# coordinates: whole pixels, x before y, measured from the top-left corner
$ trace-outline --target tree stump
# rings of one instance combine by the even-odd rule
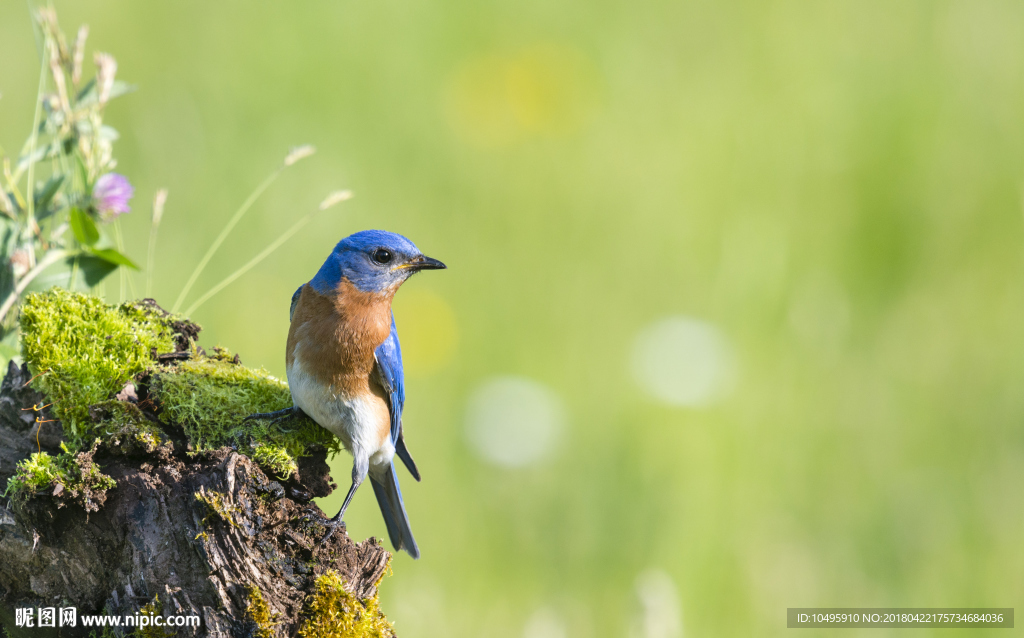
[[[39,494],[20,507],[0,504],[0,622],[11,636],[47,636],[47,629],[16,627],[17,608],[77,608],[77,626],[54,627],[48,635],[89,635],[94,628],[82,626],[84,614],[110,614],[125,617],[152,611],[164,616],[193,615],[199,618],[197,627],[148,628],[135,635],[228,636],[293,636],[309,619],[311,597],[322,574],[335,573],[343,582],[348,601],[376,603],[377,586],[388,567],[391,555],[373,538],[355,544],[341,529],[324,543],[325,529],[317,522],[323,515],[311,498],[328,495],[333,488],[323,452],[299,460],[299,472],[286,481],[272,480],[249,458],[229,447],[192,455],[180,444],[166,443],[149,454],[104,456],[103,450],[86,453],[116,482],[97,511],[88,511],[56,494]],[[47,399],[29,387],[30,371],[11,363],[0,390],[0,485],[6,485],[18,462],[38,450],[58,452],[62,434],[60,424],[36,418],[37,410]],[[366,607],[346,611],[365,622]],[[114,628],[113,636],[130,635],[134,627]],[[371,635],[393,635],[388,628]]]

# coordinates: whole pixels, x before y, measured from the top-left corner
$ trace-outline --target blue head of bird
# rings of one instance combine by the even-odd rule
[[[368,230],[355,233],[341,240],[310,283],[321,295],[336,292],[342,281],[346,279],[362,292],[385,294],[393,294],[402,283],[417,271],[447,268],[442,262],[426,256],[408,239],[398,234],[379,230]]]

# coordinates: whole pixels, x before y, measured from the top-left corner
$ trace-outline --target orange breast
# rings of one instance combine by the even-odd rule
[[[391,321],[391,302],[394,292],[368,293],[358,290],[348,279],[343,279],[333,295],[320,294],[308,284],[303,287],[292,318],[287,345],[287,363],[290,367],[295,357],[299,357],[302,367],[320,383],[343,395],[350,396],[372,392],[369,379],[374,363],[374,351],[389,336]]]

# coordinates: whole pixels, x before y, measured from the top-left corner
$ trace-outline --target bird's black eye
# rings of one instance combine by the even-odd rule
[[[392,261],[393,257],[392,253],[388,250],[384,248],[378,248],[373,252],[372,256],[373,260],[379,264],[386,264]]]

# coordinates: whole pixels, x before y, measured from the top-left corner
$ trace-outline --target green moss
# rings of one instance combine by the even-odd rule
[[[210,356],[194,345],[188,359],[163,365],[152,354],[173,352],[185,320],[136,301],[111,307],[93,296],[56,289],[27,296],[21,314],[23,354],[35,378],[31,383],[51,401],[53,415],[61,421],[72,452],[97,439],[111,452],[127,454],[151,453],[160,445],[165,433],[138,406],[159,411],[160,419],[182,427],[194,453],[231,445],[248,452],[255,461],[283,479],[297,472],[296,459],[318,445],[332,454],[341,450],[338,439],[306,417],[273,424],[265,420],[243,422],[247,415],[290,407],[291,397],[287,385],[261,369],[245,368],[227,349],[215,348]],[[94,447],[80,481],[70,479],[72,455],[34,455],[10,482],[6,493],[23,500],[61,484],[63,490],[82,488],[72,496],[83,498],[88,510],[113,482],[90,463]],[[148,392],[140,406],[114,398],[127,382],[140,379],[144,389],[148,377]],[[82,465],[79,455],[73,462]]]
[[[297,466],[294,460],[283,447],[259,443],[254,447],[251,457],[255,462],[268,469],[272,470],[278,479],[285,480],[297,471]]]
[[[306,617],[298,633],[301,638],[392,638],[394,634],[393,628],[380,610],[378,596],[364,599],[358,599],[343,587],[344,582],[336,572],[328,571],[317,578],[313,591],[307,598],[304,613]]]
[[[105,498],[105,492],[117,485],[112,478],[101,473],[99,467],[91,461],[99,442],[97,439],[90,451],[72,454],[65,447],[63,453],[54,457],[45,452],[34,453],[17,464],[15,473],[9,480],[4,494],[17,507],[24,505],[31,497],[41,494],[50,494],[56,498],[60,507],[69,502],[77,503],[89,511],[97,511]]]
[[[140,638],[169,638],[175,636],[175,632],[165,627],[160,627],[152,624],[152,617],[159,616],[163,614],[162,604],[159,599],[159,596],[155,596],[153,601],[144,606],[138,611],[141,616],[151,616],[151,623],[147,626],[137,628],[131,635]]]
[[[205,527],[211,516],[215,515],[233,527],[237,527],[237,522],[235,518],[239,511],[236,505],[229,504],[226,494],[214,491],[207,491],[202,486],[199,492],[194,493],[196,500],[205,504],[209,512],[202,522]]]
[[[60,463],[47,452],[31,453],[29,458],[18,462],[15,473],[9,480],[4,496],[17,500],[26,500],[31,495],[52,487],[54,481],[60,482],[65,475],[64,462]]]
[[[155,425],[146,419],[139,408],[132,403],[116,400],[108,400],[92,406],[90,414],[98,424],[96,428],[102,436],[104,447],[112,452],[123,454],[150,454],[160,446],[162,431]]]
[[[250,586],[246,604],[246,619],[254,625],[254,631],[250,634],[260,638],[274,638],[274,627],[279,624],[279,613],[271,612],[260,589],[254,586]]]
[[[193,445],[200,449],[216,448],[230,442],[229,431],[224,424],[236,425],[253,412],[278,410],[292,404],[287,385],[260,369],[256,370],[237,365],[218,357],[196,357],[163,370],[153,378],[152,387],[167,418],[182,426]]]
[[[214,449],[226,445],[247,446],[261,455],[278,474],[294,469],[294,459],[305,454],[310,445],[323,446],[333,453],[340,450],[338,439],[306,417],[274,425],[266,421],[242,421],[246,416],[258,412],[269,412],[292,406],[288,385],[261,369],[251,369],[235,363],[226,350],[220,350],[212,357],[198,355],[174,367],[163,368],[153,376],[151,389],[169,420],[181,425],[196,450]]]
[[[46,293],[31,294],[26,298],[21,313],[22,347],[25,359],[36,378],[32,385],[52,401],[54,415],[62,421],[65,431],[75,446],[97,434],[95,425],[88,414],[89,406],[109,399],[136,375],[153,365],[151,351],[165,352],[174,351],[173,331],[170,318],[160,317],[145,306],[131,303],[111,307],[95,297],[54,288]]]
[[[320,445],[333,454],[340,450],[338,439],[306,417],[273,426],[264,421],[241,422],[249,413],[274,411],[292,405],[288,386],[262,369],[244,368],[228,350],[215,347],[212,356],[194,348],[190,359],[174,365],[158,365],[151,352],[174,352],[175,324],[185,318],[164,315],[143,304],[132,302],[117,306],[107,305],[95,297],[56,289],[27,296],[21,315],[24,356],[36,378],[32,384],[52,401],[54,415],[61,420],[74,448],[98,436],[117,439],[116,447],[152,451],[160,442],[160,433],[134,405],[112,399],[128,381],[147,370],[152,372],[151,396],[157,400],[165,419],[180,425],[197,452],[229,445],[250,448],[258,461],[282,476],[296,471],[294,459],[307,453],[309,446]]]

